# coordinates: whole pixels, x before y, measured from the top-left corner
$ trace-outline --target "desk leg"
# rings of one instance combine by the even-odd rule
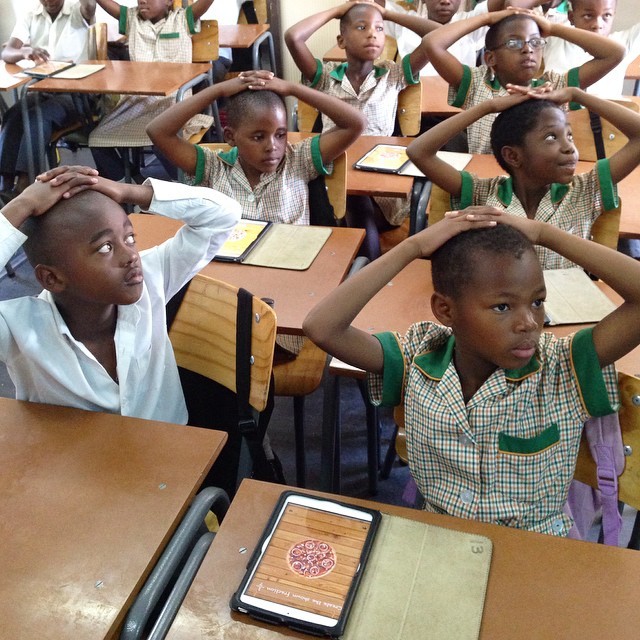
[[[377,487],[380,457],[379,444],[379,432],[380,428],[378,408],[371,403],[368,397],[367,385],[365,380],[358,380],[358,384],[365,406],[366,414],[368,465],[369,494],[374,497],[377,493]]]
[[[252,47],[252,53],[253,69],[257,70],[261,69],[260,54],[262,44],[266,41],[269,48],[269,58],[270,70],[276,75],[275,51],[272,33],[268,31],[257,38]]]
[[[335,375],[328,375],[324,384],[324,396],[321,457],[320,489],[324,491],[338,493],[340,492],[340,433],[341,429],[340,418],[340,377]]]

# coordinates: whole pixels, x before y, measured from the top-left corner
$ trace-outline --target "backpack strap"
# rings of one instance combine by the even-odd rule
[[[591,453],[597,467],[597,479],[602,507],[602,524],[604,544],[618,546],[620,533],[622,525],[622,518],[618,508],[618,476],[624,471],[624,452],[618,415],[614,413],[606,416],[592,418],[586,422],[584,428]]]
[[[602,159],[606,157],[602,128],[602,122],[600,117],[597,113],[589,111],[590,124],[592,132],[597,158]]]

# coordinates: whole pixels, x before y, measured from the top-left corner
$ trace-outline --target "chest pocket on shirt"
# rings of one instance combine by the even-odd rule
[[[159,33],[156,48],[156,60],[181,62],[184,61],[181,55],[181,51],[184,46],[181,40],[180,33],[177,32]]]
[[[499,491],[519,501],[530,502],[536,501],[545,497],[556,482],[561,470],[561,460],[558,460],[560,436],[557,425],[553,424],[533,438],[522,438],[509,435],[503,432],[499,433],[499,449],[497,459],[497,487]]]

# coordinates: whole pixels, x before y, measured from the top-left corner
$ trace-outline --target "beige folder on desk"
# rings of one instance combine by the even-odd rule
[[[264,239],[259,242],[242,262],[249,265],[296,270],[304,270],[309,267],[331,234],[331,228],[327,227],[281,224],[273,224]]]
[[[485,537],[443,528],[384,514],[347,623],[343,640],[369,640],[374,637],[389,640],[477,640],[479,634],[491,559],[492,543]]]

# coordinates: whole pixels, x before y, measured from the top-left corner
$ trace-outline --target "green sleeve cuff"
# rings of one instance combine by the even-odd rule
[[[189,5],[186,9],[186,16],[189,33],[193,35],[196,33],[196,27],[195,20],[193,14],[192,5]]]
[[[598,357],[593,342],[593,327],[579,330],[574,336],[571,343],[571,358],[582,403],[588,415],[592,417],[603,416],[616,412],[616,408],[611,405]]]
[[[320,175],[330,175],[331,171],[327,170],[323,163],[320,147],[320,141],[321,135],[317,135],[312,139],[310,144],[311,152],[312,159],[314,167]]]
[[[316,72],[314,77],[309,85],[313,89],[319,82],[322,76],[323,68],[323,64],[320,59],[316,59]]]
[[[201,184],[204,178],[205,158],[204,150],[199,145],[195,145],[197,159],[196,160],[196,166],[194,174],[194,180],[193,184],[196,186]]]
[[[402,59],[402,63],[404,75],[406,81],[408,85],[414,85],[420,83],[420,78],[419,74],[414,74],[411,66],[410,53]]]
[[[471,69],[468,65],[463,65],[463,77],[452,102],[451,101],[451,105],[457,107],[461,108],[465,100],[471,84]]]
[[[597,160],[596,166],[602,202],[603,211],[608,211],[617,208],[619,204],[616,185],[613,182],[610,170],[610,160],[607,158]]]
[[[119,34],[126,35],[127,31],[126,32],[127,26],[127,14],[128,8],[125,6],[120,6],[119,23]]]
[[[383,349],[383,356],[384,360],[383,371],[383,390],[382,394],[381,405],[386,406],[396,406],[401,403],[404,384],[405,367],[403,355],[400,348],[396,334],[389,332],[374,334],[374,337],[378,339]]]
[[[460,174],[462,182],[461,187],[460,202],[459,209],[461,210],[473,205],[473,177],[469,172],[462,170]]]
[[[580,70],[579,66],[571,69],[567,73],[567,86],[574,87],[580,87],[579,71]],[[569,102],[569,110],[578,110],[582,108],[581,104],[574,102]]]

